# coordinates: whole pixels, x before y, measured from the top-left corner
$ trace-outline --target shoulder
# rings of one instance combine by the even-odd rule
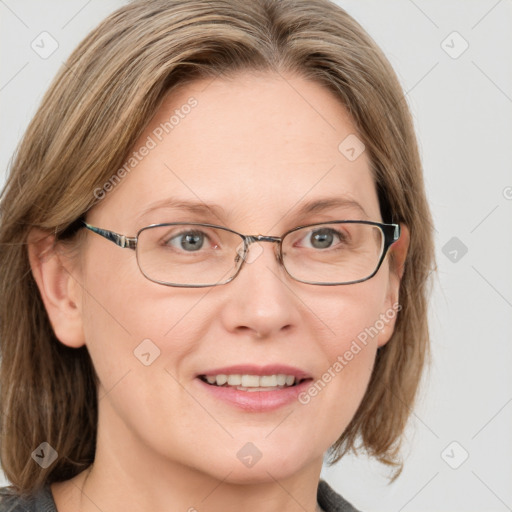
[[[34,499],[28,498],[24,498],[18,495],[12,487],[0,487],[0,512],[28,512],[34,510],[32,504]]]
[[[340,495],[333,490],[326,481],[320,479],[319,482],[317,494],[317,501],[321,508],[326,512],[361,512],[355,508]]]
[[[57,512],[55,506],[50,488],[47,485],[32,495],[28,496],[22,496],[16,493],[15,489],[11,486],[5,487],[0,487],[0,512]]]
[[[35,509],[33,509],[33,499],[28,498],[24,498],[16,494],[12,488],[8,487],[2,487],[0,490],[0,512],[30,512]]]

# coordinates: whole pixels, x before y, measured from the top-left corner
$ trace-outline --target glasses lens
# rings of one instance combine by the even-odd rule
[[[283,262],[289,274],[296,279],[307,283],[345,284],[365,279],[374,273],[381,257],[384,245],[384,237],[380,227],[369,224],[357,223],[328,223],[320,225],[306,227],[293,231],[287,235],[283,241]]]
[[[143,274],[150,280],[166,284],[197,286],[211,286],[229,281],[236,273],[241,263],[243,251],[243,241],[240,236],[225,229],[191,224],[176,224],[151,226],[144,229],[139,233],[137,247],[137,256],[138,264]]]

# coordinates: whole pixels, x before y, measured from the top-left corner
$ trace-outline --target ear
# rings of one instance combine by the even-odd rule
[[[31,230],[28,239],[28,252],[31,269],[53,329],[57,338],[65,345],[73,348],[77,348],[85,344],[83,329],[81,309],[81,289],[79,284],[73,276],[71,270],[71,261],[65,257],[64,253],[55,242],[55,238],[52,234],[39,230]]]
[[[400,238],[389,248],[389,258],[390,264],[388,289],[385,302],[385,311],[382,312],[381,319],[385,325],[379,336],[378,346],[379,348],[387,343],[391,337],[393,333],[397,315],[401,308],[399,301],[399,292],[401,280],[403,276],[405,268],[405,262],[408,251],[410,240],[410,233],[408,228],[404,223],[400,223],[401,231]]]

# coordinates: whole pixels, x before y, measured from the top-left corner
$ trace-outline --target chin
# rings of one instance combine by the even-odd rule
[[[187,460],[186,454],[182,454],[182,463],[195,471],[208,475],[212,478],[227,484],[241,485],[270,483],[290,478],[317,463],[319,473],[324,455],[320,453],[316,456],[310,453],[310,447],[305,443],[296,444],[292,450],[285,444],[276,445],[268,442],[263,446],[263,438],[260,444],[257,440],[245,443],[233,440],[230,446],[219,447],[215,450],[201,450],[202,458],[198,452],[190,453],[191,458]]]
[[[246,467],[241,463],[230,468],[226,467],[226,472],[215,477],[226,483],[237,485],[259,484],[274,483],[291,477],[301,471],[302,466],[297,460],[297,464],[289,463],[283,466],[282,461],[279,457],[273,457],[264,462],[262,457],[253,467]],[[230,476],[225,477],[228,471]]]

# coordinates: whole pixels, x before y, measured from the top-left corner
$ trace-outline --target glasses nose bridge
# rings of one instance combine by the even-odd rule
[[[246,245],[247,252],[249,251],[250,245],[256,242],[269,242],[278,244],[278,251],[277,255],[280,262],[282,262],[281,247],[282,237],[271,236],[261,235],[248,235],[244,237]]]
[[[258,241],[263,241],[279,243],[283,239],[280,237],[271,236],[259,235],[250,235],[245,237],[248,241],[248,244]]]

